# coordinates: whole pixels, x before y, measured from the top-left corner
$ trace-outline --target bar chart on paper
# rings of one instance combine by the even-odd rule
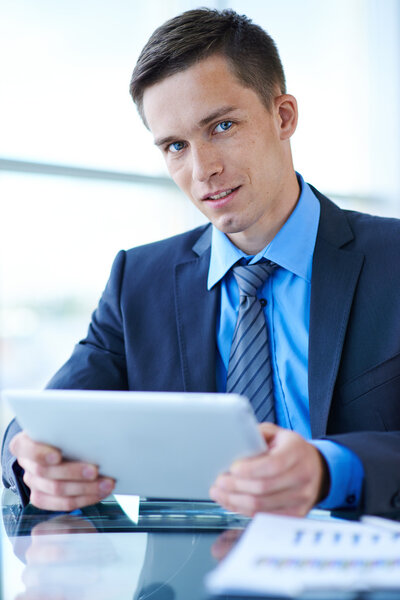
[[[259,514],[253,520],[239,542],[227,557],[207,578],[206,583],[212,593],[242,593],[294,595],[313,590],[342,590],[367,591],[373,589],[400,589],[400,527],[391,531],[369,524],[331,519],[323,521]]]

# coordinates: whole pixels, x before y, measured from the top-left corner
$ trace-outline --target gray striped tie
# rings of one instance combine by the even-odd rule
[[[240,297],[240,302],[237,320],[232,342],[227,377],[227,392],[245,395],[250,401],[259,422],[268,421],[275,422],[275,414],[273,393],[272,372],[269,350],[267,327],[261,303],[256,296],[257,289],[263,285],[277,265],[270,262],[264,262],[251,265],[234,267],[232,271],[239,287]]]

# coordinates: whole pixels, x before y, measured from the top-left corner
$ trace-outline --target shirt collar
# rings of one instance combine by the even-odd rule
[[[318,200],[301,176],[297,174],[298,179],[301,190],[300,196],[295,208],[288,219],[270,243],[260,252],[255,256],[251,258],[250,263],[255,263],[264,257],[311,283],[312,261],[320,215],[320,205]],[[234,245],[224,233],[212,225],[211,254],[207,286],[209,290],[222,279],[233,265],[242,258],[250,257]]]

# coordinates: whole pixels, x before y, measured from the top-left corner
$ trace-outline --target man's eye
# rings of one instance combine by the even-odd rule
[[[220,123],[216,126],[214,131],[217,132],[226,131],[230,129],[233,123],[233,122],[228,120]]]
[[[168,146],[167,150],[173,153],[175,153],[181,151],[185,146],[184,142],[179,141],[177,142],[172,143]]]

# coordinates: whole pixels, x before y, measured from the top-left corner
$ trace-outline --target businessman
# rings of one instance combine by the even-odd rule
[[[296,99],[286,91],[284,73],[275,43],[261,28],[233,12],[202,9],[187,12],[165,23],[153,33],[138,59],[131,81],[131,94],[141,116],[162,153],[172,178],[211,223],[168,240],[119,253],[87,334],[48,385],[54,388],[241,392],[250,398],[269,448],[266,453],[236,463],[215,481],[209,496],[226,508],[250,515],[263,511],[304,516],[313,506],[392,514],[400,509],[400,311],[396,297],[400,284],[400,222],[339,209],[294,171],[290,145],[298,117]],[[113,490],[113,480],[99,475],[95,466],[64,460],[59,450],[35,443],[13,422],[5,435],[2,460],[4,483],[40,508],[66,511],[97,502]]]

